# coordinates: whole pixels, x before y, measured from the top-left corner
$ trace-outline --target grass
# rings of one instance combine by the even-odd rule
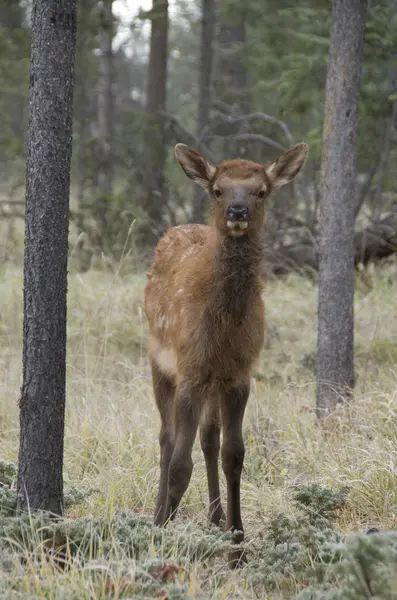
[[[394,263],[357,276],[355,305],[356,325],[355,347],[357,386],[354,404],[337,412],[332,430],[319,429],[314,416],[317,292],[315,283],[296,276],[268,282],[266,300],[269,337],[254,378],[244,426],[246,455],[242,486],[242,508],[249,562],[246,568],[232,574],[227,568],[228,536],[210,530],[206,520],[207,494],[204,462],[196,442],[192,480],[175,523],[165,532],[153,528],[149,517],[153,511],[158,477],[158,443],[159,421],[153,399],[146,352],[148,332],[143,309],[144,274],[113,272],[107,268],[69,275],[67,401],[65,448],[65,483],[91,492],[68,509],[71,516],[58,526],[65,569],[59,566],[60,559],[45,552],[46,522],[29,520],[14,531],[9,518],[0,516],[0,538],[4,547],[0,560],[0,598],[124,598],[131,597],[266,598],[292,598],[313,583],[312,577],[285,570],[269,551],[276,546],[272,534],[275,523],[285,523],[303,548],[301,509],[294,498],[295,491],[313,483],[330,490],[348,489],[348,496],[332,517],[332,538],[363,531],[372,526],[391,531],[397,520],[397,284]],[[18,266],[6,265],[0,269],[0,459],[16,462],[18,449],[18,397],[21,381],[22,271]],[[395,555],[395,540],[385,550],[388,557]],[[362,546],[359,535],[354,540],[356,556]],[[336,574],[331,587],[343,590]],[[314,556],[307,549],[305,561]],[[271,564],[272,579],[265,569]]]

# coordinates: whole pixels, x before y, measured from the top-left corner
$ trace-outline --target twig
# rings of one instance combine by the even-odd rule
[[[255,112],[247,115],[242,115],[237,117],[225,115],[218,115],[225,121],[231,123],[235,123],[244,121],[261,120],[274,124],[280,127],[284,133],[287,139],[290,146],[294,144],[292,135],[287,125],[282,121],[268,114],[259,112]]]
[[[283,152],[287,149],[277,142],[268,137],[259,134],[249,133],[240,133],[242,134],[219,135],[212,135],[210,139],[231,139],[237,141],[257,141],[268,145],[282,152]]]
[[[215,157],[208,147],[202,143],[202,141],[193,133],[185,128],[180,122],[178,118],[171,114],[160,110],[159,115],[163,117],[172,123],[172,124],[177,126],[185,137],[188,138],[190,144],[193,144],[205,154],[208,159],[214,162],[217,162]]]

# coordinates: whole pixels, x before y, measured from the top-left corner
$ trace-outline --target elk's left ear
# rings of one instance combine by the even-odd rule
[[[284,153],[280,155],[276,162],[273,163],[266,168],[266,172],[271,182],[273,190],[277,190],[293,180],[303,166],[309,150],[309,145],[305,143],[301,143],[294,146]]]

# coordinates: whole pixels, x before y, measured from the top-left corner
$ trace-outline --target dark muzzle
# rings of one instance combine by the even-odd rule
[[[227,218],[234,221],[247,221],[249,212],[247,205],[234,203],[228,207],[227,214]]]

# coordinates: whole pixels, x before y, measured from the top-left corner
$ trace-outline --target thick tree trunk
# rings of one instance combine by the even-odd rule
[[[349,397],[354,384],[353,343],[354,318],[353,313],[354,285],[354,228],[355,168],[355,144],[357,124],[366,11],[367,0],[333,0],[329,63],[327,76],[322,165],[322,197],[320,203],[320,268],[318,314],[317,402],[317,415],[323,418],[339,402]]]
[[[100,147],[100,166],[98,174],[98,180],[99,190],[102,198],[108,199],[112,192],[113,173],[112,142],[113,100],[112,88],[113,78],[113,54],[112,50],[113,30],[113,17],[112,8],[113,0],[101,0],[99,7],[99,44],[100,48],[99,67],[98,96],[98,116]]]
[[[163,214],[167,200],[167,195],[165,181],[165,167],[166,153],[164,127],[164,118],[162,114],[166,108],[167,60],[168,52],[168,0],[153,0],[151,15],[151,31],[150,54],[148,72],[147,97],[146,107],[148,115],[148,152],[146,164],[146,209],[148,220],[148,225],[146,235],[146,243],[153,246],[164,230]]]
[[[208,123],[210,115],[211,97],[211,86],[214,50],[215,18],[215,0],[202,0],[202,18],[201,33],[200,56],[199,88],[198,111],[198,118],[197,135],[200,140],[204,129]],[[196,185],[193,213],[193,222],[198,223],[203,223],[205,216],[205,200],[206,196],[204,190],[200,187]]]
[[[76,34],[76,0],[33,0],[32,13],[32,35],[28,146],[26,175],[27,179],[25,229],[24,294],[23,381],[20,403],[20,442],[17,499],[18,509],[43,509],[60,515],[63,510],[63,451],[65,395],[66,320],[67,266],[70,169],[71,165],[72,127],[73,72]]]

